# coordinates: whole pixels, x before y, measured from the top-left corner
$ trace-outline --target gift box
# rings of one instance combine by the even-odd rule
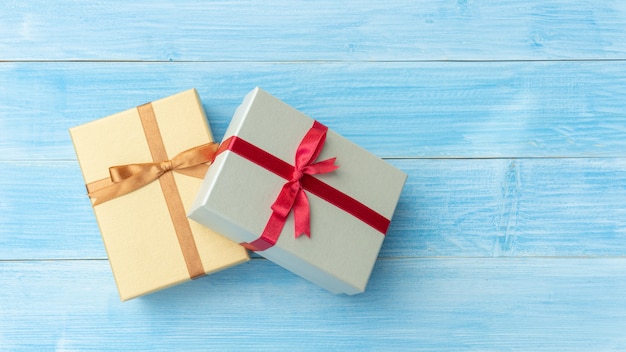
[[[376,260],[407,176],[401,171],[279,100],[263,90],[257,88],[248,94],[235,113],[211,167],[206,176],[188,217],[215,230],[296,274],[334,293],[356,294],[364,291]]]
[[[70,132],[118,289],[122,301],[146,294],[247,261],[249,257],[245,248],[213,231],[189,220],[186,215],[217,148],[196,91],[193,89],[72,128]]]

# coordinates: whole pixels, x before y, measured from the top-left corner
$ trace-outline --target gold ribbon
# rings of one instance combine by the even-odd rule
[[[218,143],[208,143],[183,151],[170,160],[155,162],[114,166],[109,168],[110,178],[93,182],[87,185],[89,198],[95,199],[93,206],[103,203],[110,200],[132,192],[145,186],[153,182],[158,179],[164,174],[171,171],[175,171],[192,177],[203,178],[208,169],[207,163],[213,159],[218,147]]]
[[[137,107],[139,115],[153,161],[148,163],[122,165],[109,168],[110,177],[87,184],[88,195],[95,199],[92,205],[94,206],[134,191],[143,187],[158,179],[160,183],[180,247],[191,279],[206,275],[175,181],[171,171],[175,171],[192,177],[203,178],[208,168],[207,162],[212,161],[218,147],[218,143],[208,143],[184,151],[169,160],[165,148],[151,102]]]

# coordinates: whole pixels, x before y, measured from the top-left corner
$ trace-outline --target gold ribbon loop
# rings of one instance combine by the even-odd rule
[[[88,185],[89,197],[95,199],[93,206],[132,192],[145,186],[158,179],[164,174],[171,171],[175,171],[192,177],[203,178],[208,168],[207,162],[212,161],[218,148],[218,143],[208,143],[183,151],[170,160],[156,162],[137,164],[131,164],[109,167],[110,178],[110,182],[104,182],[105,186],[99,187],[94,190],[92,186]]]

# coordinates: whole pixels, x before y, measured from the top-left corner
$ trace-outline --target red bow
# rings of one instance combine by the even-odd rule
[[[312,175],[331,172],[339,167],[334,165],[335,157],[315,163],[324,145],[328,128],[320,123],[315,121],[298,146],[295,157],[295,166],[236,136],[232,136],[222,142],[216,155],[226,151],[230,151],[246,159],[287,180],[271,207],[272,213],[260,237],[250,242],[240,244],[253,251],[263,251],[275,245],[279,238],[290,212],[294,210],[295,233],[296,237],[305,234],[310,237],[310,210],[306,191],[315,195],[354,216],[384,235],[388,228],[390,220],[360,202],[325,183]]]
[[[338,168],[334,163],[337,158],[331,158],[320,162],[314,163],[321,151],[324,145],[328,128],[315,120],[314,126],[307,133],[296,150],[295,163],[291,179],[283,186],[277,198],[271,207],[274,214],[284,219],[284,222],[292,209],[294,213],[295,231],[295,236],[298,237],[303,234],[310,236],[310,208],[308,198],[305,191],[302,187],[300,181],[304,175],[308,175],[321,174],[331,172]]]

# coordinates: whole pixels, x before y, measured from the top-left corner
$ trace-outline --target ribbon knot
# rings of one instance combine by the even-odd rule
[[[159,166],[162,171],[164,172],[168,172],[172,170],[173,170],[173,165],[171,160],[166,160],[168,161],[164,161],[160,162]]]
[[[302,177],[305,174],[301,171],[296,169],[295,168],[292,175],[292,179],[289,181],[292,182],[299,182],[299,181]]]
[[[305,178],[315,174],[321,174],[330,172],[338,168],[334,163],[337,158],[332,158],[313,164],[319,155],[324,145],[328,128],[315,120],[313,127],[307,133],[300,143],[296,151],[295,160],[295,165],[293,168],[291,180],[284,184],[276,200],[271,207],[274,213],[285,220],[289,214],[293,209],[294,215],[295,238],[304,235],[310,237],[310,207],[307,195],[303,188],[301,183]]]
[[[110,178],[105,186],[93,190],[88,187],[88,194],[90,198],[95,199],[93,206],[132,192],[145,186],[158,179],[164,174],[171,171],[176,171],[183,174],[194,177],[203,178],[208,168],[207,163],[213,160],[218,148],[217,143],[208,143],[183,151],[170,160],[155,162],[136,164],[130,164],[115,166],[109,168]]]

